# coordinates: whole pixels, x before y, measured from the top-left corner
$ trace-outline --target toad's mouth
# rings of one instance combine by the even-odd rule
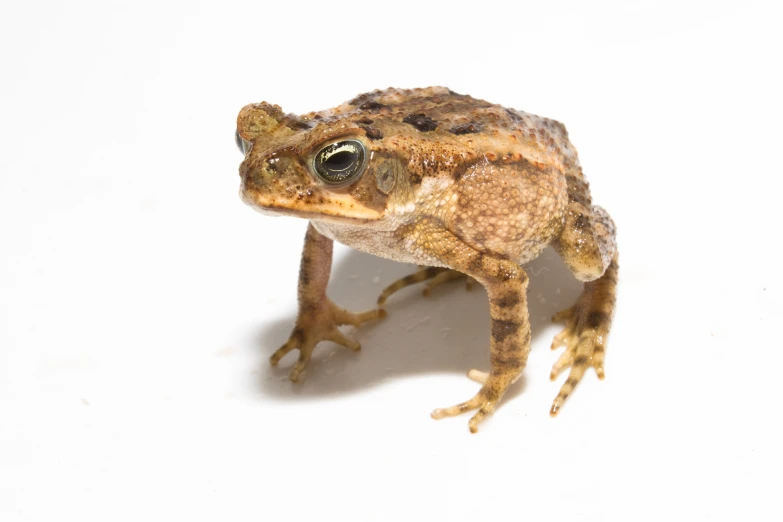
[[[335,222],[363,222],[380,220],[383,216],[377,211],[360,205],[346,195],[336,194],[326,197],[321,197],[317,202],[305,201],[304,197],[289,198],[264,194],[251,190],[244,189],[239,192],[242,200],[247,204],[263,214],[277,216],[292,216],[312,220]]]

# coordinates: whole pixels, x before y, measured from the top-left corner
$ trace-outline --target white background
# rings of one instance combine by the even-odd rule
[[[244,3],[4,2],[0,15],[0,520],[780,520],[781,419],[781,216],[781,17],[773,2],[402,2]],[[234,117],[244,104],[266,100],[295,113],[328,108],[374,88],[438,85],[565,122],[598,202],[610,211],[619,228],[621,283],[603,383],[591,370],[555,420],[547,412],[560,384],[550,382],[552,313],[572,303],[580,289],[551,251],[530,266],[533,349],[525,376],[476,436],[468,433],[466,416],[435,422],[429,411],[464,400],[479,388],[465,377],[466,369],[488,367],[488,313],[485,292],[452,284],[424,300],[414,288],[392,298],[387,320],[354,333],[364,347],[358,355],[328,343],[320,345],[301,385],[285,380],[293,354],[272,370],[266,359],[287,337],[296,314],[296,281],[305,221],[261,216],[239,202]],[[414,268],[336,247],[330,295],[354,311],[371,307],[381,287]]]

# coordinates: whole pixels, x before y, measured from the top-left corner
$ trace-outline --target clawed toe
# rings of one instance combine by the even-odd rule
[[[468,378],[482,383],[482,387],[477,394],[467,401],[449,407],[436,409],[431,412],[432,419],[441,419],[462,414],[472,410],[478,410],[469,421],[469,428],[472,433],[476,433],[480,423],[494,412],[500,400],[508,388],[517,379],[511,374],[501,374],[487,373],[473,369],[468,372]]]
[[[552,343],[552,350],[565,345],[565,350],[554,364],[550,373],[550,379],[554,380],[567,368],[571,368],[567,379],[563,384],[550,409],[550,416],[556,416],[567,399],[581,380],[589,366],[593,367],[600,380],[605,377],[604,366],[604,344],[605,334],[601,330],[608,330],[608,325],[602,325],[590,326],[583,320],[585,313],[576,313],[573,307],[556,315],[554,319],[567,321],[565,329],[556,335]]]
[[[472,433],[478,432],[478,426],[485,418],[493,413],[496,407],[496,402],[488,399],[484,393],[480,392],[468,401],[446,408],[439,408],[432,411],[431,416],[435,420],[458,415],[479,408],[478,412],[472,416],[468,423],[469,429]]]
[[[286,356],[289,352],[296,348],[298,340],[296,335],[296,331],[294,331],[286,343],[278,349],[271,355],[269,359],[272,366],[276,366],[282,358]]]
[[[359,351],[362,347],[356,340],[348,338],[338,329],[339,325],[348,325],[359,326],[365,322],[385,317],[385,311],[378,309],[360,313],[353,313],[340,308],[329,301],[322,308],[306,316],[301,315],[297,320],[297,324],[286,343],[273,353],[269,358],[271,366],[276,366],[282,358],[295,349],[299,350],[299,357],[289,373],[290,381],[298,382],[302,373],[308,365],[315,347],[321,341],[331,341],[354,351]]]
[[[458,415],[477,408],[480,403],[480,399],[475,398],[450,407],[442,408],[437,408],[431,412],[431,417],[437,420]]]
[[[572,306],[555,314],[552,318],[552,322],[556,323],[569,321],[573,317],[574,313],[574,307]]]
[[[359,342],[353,339],[346,337],[338,328],[333,328],[324,336],[324,340],[328,340],[345,347],[350,349],[354,351],[358,351],[362,348]]]
[[[476,369],[470,369],[467,374],[468,378],[480,384],[485,384],[489,376],[488,372],[484,372]]]

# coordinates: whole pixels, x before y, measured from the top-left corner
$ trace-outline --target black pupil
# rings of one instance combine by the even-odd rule
[[[330,156],[323,162],[323,166],[328,170],[336,173],[344,171],[353,165],[358,159],[358,154],[354,151],[343,150]]]
[[[332,144],[327,146],[319,152],[315,159],[314,165],[317,175],[323,180],[329,183],[340,183],[347,182],[355,178],[363,172],[365,150],[363,145],[359,141],[349,140]]]

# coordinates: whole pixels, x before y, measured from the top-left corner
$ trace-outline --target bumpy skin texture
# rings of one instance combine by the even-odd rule
[[[296,116],[267,103],[246,105],[238,114],[237,137],[246,154],[240,168],[242,200],[261,211],[310,219],[302,261],[299,287],[300,313],[290,340],[271,357],[273,364],[294,347],[301,353],[290,377],[297,381],[316,343],[325,338],[355,349],[359,346],[341,335],[335,325],[360,323],[384,315],[378,310],[353,315],[335,306],[325,295],[331,261],[332,239],[366,252],[395,260],[432,266],[389,287],[378,303],[403,286],[428,279],[434,284],[453,278],[453,270],[479,281],[488,291],[491,317],[490,373],[471,371],[469,375],[483,384],[474,398],[452,407],[434,410],[433,417],[438,418],[478,409],[468,424],[472,432],[495,408],[510,384],[520,377],[531,345],[526,293],[528,279],[520,265],[536,257],[551,243],[578,280],[586,282],[584,293],[573,307],[555,317],[569,322],[552,345],[566,344],[567,349],[553,369],[553,377],[569,365],[572,372],[551,407],[554,416],[591,364],[603,378],[603,356],[613,308],[617,274],[615,227],[605,210],[592,205],[589,188],[562,123],[485,102],[438,87],[419,89],[390,89],[363,94],[333,109]],[[339,187],[322,181],[313,167],[313,159],[324,146],[348,139],[360,140],[366,150],[367,162],[359,177]]]

